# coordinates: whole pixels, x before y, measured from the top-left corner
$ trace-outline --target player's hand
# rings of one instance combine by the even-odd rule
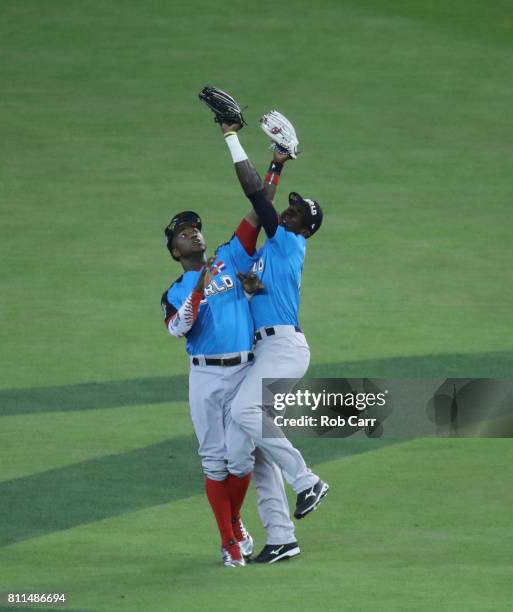
[[[241,283],[245,292],[249,294],[254,294],[261,290],[265,288],[263,283],[257,275],[253,272],[245,274],[237,271],[237,276]]]
[[[220,125],[222,133],[224,134],[228,132],[233,131],[237,132],[241,130],[242,128],[242,124],[240,123],[235,123],[229,124],[225,123],[221,123]]]
[[[275,149],[273,152],[273,161],[277,162],[283,165],[288,159],[291,159],[291,156],[287,153],[280,152],[279,150]]]
[[[210,257],[207,261],[202,269],[199,277],[195,287],[194,286],[194,291],[202,293],[206,287],[210,284],[211,278],[211,267],[215,259],[214,257]]]

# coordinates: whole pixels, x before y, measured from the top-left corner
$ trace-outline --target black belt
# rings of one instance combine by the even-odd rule
[[[264,328],[265,334],[265,336],[271,336],[276,334],[275,328],[273,327],[267,327],[269,328]],[[255,342],[262,340],[263,337],[261,332],[257,331],[255,335]],[[302,329],[298,326],[294,326],[295,331],[299,333],[302,333]]]
[[[229,358],[204,358],[205,365],[210,366],[234,366],[243,363],[241,355],[235,357]],[[254,362],[254,354],[250,352],[247,356],[247,362]],[[192,361],[193,365],[200,365],[201,362],[199,358],[193,357]]]

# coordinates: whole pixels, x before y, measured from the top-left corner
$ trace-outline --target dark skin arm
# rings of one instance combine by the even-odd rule
[[[246,196],[250,195],[255,192],[264,189],[264,194],[269,201],[273,202],[276,191],[276,185],[273,183],[264,183],[249,159],[235,164],[237,176]],[[245,274],[238,272],[237,275],[246,293],[253,294],[265,288],[264,285],[255,273],[252,272]],[[256,228],[261,224],[258,216],[253,209],[244,219]],[[221,124],[221,129],[224,135],[228,132],[237,132],[243,127],[239,124]],[[273,151],[273,161],[277,162],[283,165],[290,157],[286,154],[282,154],[277,151]]]
[[[265,184],[249,159],[242,162],[236,162],[235,167],[236,173],[240,183],[246,196],[248,196],[263,189],[265,194],[266,198],[272,202],[274,198],[276,190],[276,185],[272,184]],[[224,134],[232,131],[237,132],[242,128],[241,124],[232,124],[230,125],[222,123],[221,129]],[[249,223],[255,227],[260,226],[259,218],[255,212],[251,211],[245,218]],[[289,159],[288,155],[273,151],[273,160],[283,164]]]
[[[273,183],[265,183],[264,190],[265,196],[273,203],[275,195],[277,186]],[[282,154],[275,150],[273,153],[273,161],[277,162],[283,165],[291,157],[287,154]]]

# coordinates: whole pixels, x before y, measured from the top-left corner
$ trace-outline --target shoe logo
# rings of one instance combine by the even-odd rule
[[[270,551],[270,554],[273,555],[278,555],[284,547],[284,545],[283,545],[278,548],[278,549]]]
[[[305,495],[305,499],[308,499],[310,497],[315,497],[316,495],[313,488]]]

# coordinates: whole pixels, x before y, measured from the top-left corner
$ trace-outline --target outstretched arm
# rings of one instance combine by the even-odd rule
[[[274,151],[272,160],[269,167],[263,183],[264,195],[271,203],[274,203],[274,199],[281,172],[283,169],[285,163],[290,157],[286,154],[279,153],[278,151]],[[254,227],[258,227],[261,225],[259,217],[254,210],[253,210],[246,215],[245,220]],[[249,176],[250,169],[242,170],[241,168],[241,173],[243,172],[245,177]],[[251,164],[248,159],[249,164]],[[240,163],[244,164],[245,162]]]
[[[288,157],[275,152],[275,157],[266,176],[266,182],[264,183],[239,142],[237,132],[241,128],[240,124],[227,125],[223,123],[221,127],[235,166],[236,173],[244,193],[252,201],[253,208],[268,237],[274,236],[279,222],[279,216],[272,202],[283,164]],[[251,223],[250,218],[245,218]]]
[[[264,180],[264,192],[267,199],[273,202],[280,177],[282,171],[285,163],[291,157],[287,154],[283,154],[274,149],[273,155],[273,159],[270,165]]]

